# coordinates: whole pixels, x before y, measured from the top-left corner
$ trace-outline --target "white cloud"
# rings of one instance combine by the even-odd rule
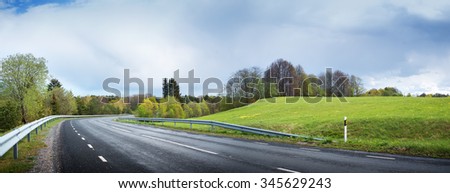
[[[195,69],[199,78],[217,77],[224,80],[233,72],[243,67],[258,66],[264,68],[278,58],[284,58],[294,63],[303,65],[307,73],[318,73],[328,67],[333,67],[360,76],[367,77],[367,87],[398,86],[403,92],[448,91],[448,79],[444,78],[442,68],[448,64],[448,53],[439,54],[438,50],[450,50],[448,44],[430,41],[434,38],[393,22],[401,13],[389,6],[394,6],[405,9],[409,13],[429,19],[449,20],[444,13],[448,8],[448,3],[439,1],[423,4],[418,1],[397,1],[393,4],[389,1],[331,1],[326,3],[314,1],[282,1],[278,3],[254,1],[244,3],[231,1],[216,3],[198,1],[194,2],[144,1],[79,1],[63,5],[49,4],[32,8],[22,14],[16,14],[12,9],[0,9],[0,58],[5,57],[10,54],[29,52],[47,59],[50,73],[68,88],[81,95],[102,93],[102,81],[109,77],[117,77],[123,79],[123,69],[127,68],[131,70],[131,76],[143,79],[154,78],[155,91],[158,91],[162,77],[172,77],[175,70],[180,69],[181,76],[187,76],[188,70]],[[417,69],[404,73],[409,65]],[[385,77],[383,81],[376,77]]]
[[[398,6],[404,7],[409,13],[418,15],[431,20],[435,20],[448,19],[448,14],[445,14],[447,13],[450,6],[450,2],[446,0],[425,0],[427,1],[421,0],[399,0],[395,1],[392,1],[391,3]]]
[[[433,55],[424,55],[417,53],[408,54],[405,58],[405,62],[408,64],[410,68],[419,68],[418,72],[414,74],[406,76],[400,76],[398,71],[391,74],[378,74],[374,76],[369,76],[365,77],[366,81],[366,86],[370,88],[383,88],[389,86],[395,86],[401,90],[405,94],[409,93],[417,95],[423,93],[437,93],[450,94],[450,77],[447,75],[450,70],[450,52],[445,57],[441,57]]]
[[[0,20],[1,27],[0,32],[3,44],[0,53],[5,56],[17,52],[30,52],[38,56],[43,56],[49,61],[48,66],[52,75],[74,86],[73,88],[77,93],[86,94],[94,90],[99,90],[104,79],[110,77],[123,77],[123,69],[127,68],[131,69],[131,75],[142,79],[153,78],[157,81],[164,77],[170,77],[176,69],[195,68],[193,64],[197,61],[195,48],[180,40],[183,32],[177,30],[184,24],[160,16],[161,12],[153,12],[147,10],[139,4],[118,3],[114,4],[94,2],[72,6],[45,5],[33,8],[23,15],[15,15],[7,12],[8,20]]]

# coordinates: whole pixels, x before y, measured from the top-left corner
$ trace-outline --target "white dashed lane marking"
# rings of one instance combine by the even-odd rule
[[[277,168],[278,170],[291,173],[302,173],[300,172],[288,169],[282,168]]]
[[[378,156],[366,155],[366,157],[371,158],[379,159],[390,160],[395,160],[395,158],[389,157]]]
[[[210,154],[217,155],[218,153],[206,150],[199,148],[194,147],[187,145],[176,142],[174,142],[172,141],[159,138],[146,135],[141,135],[141,136],[152,139],[168,143],[175,145],[181,146],[186,148],[202,152]]]
[[[78,136],[81,136],[72,124],[72,122],[70,122],[70,124],[72,128]],[[98,156],[98,157],[102,162],[107,163],[107,160],[102,156]],[[94,150],[94,148],[91,144],[87,144],[87,145],[90,149]],[[118,130],[121,130],[125,132],[130,132],[131,134],[131,131],[120,129]],[[83,137],[80,138],[84,141],[87,140]]]
[[[107,162],[107,160],[102,156],[98,156],[99,159],[103,162]]]

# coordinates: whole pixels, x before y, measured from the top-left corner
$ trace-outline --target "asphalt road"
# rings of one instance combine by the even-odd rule
[[[196,134],[153,127],[115,122],[112,118],[91,118],[85,119],[68,120],[62,123],[60,134],[59,160],[61,165],[60,172],[132,172],[187,172],[191,173],[206,172],[241,172],[245,173],[268,172],[370,172],[425,172],[429,173],[440,172],[450,172],[450,160],[425,158],[342,150],[306,147],[291,145],[268,143]]]

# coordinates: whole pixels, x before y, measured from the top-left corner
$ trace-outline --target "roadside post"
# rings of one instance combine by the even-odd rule
[[[347,142],[347,117],[344,117],[344,142]]]

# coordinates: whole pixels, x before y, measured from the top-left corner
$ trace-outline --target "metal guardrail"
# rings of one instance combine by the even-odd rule
[[[14,159],[18,159],[18,144],[26,135],[27,137],[28,143],[31,139],[31,134],[34,130],[37,136],[39,130],[42,130],[43,126],[45,127],[47,123],[48,122],[55,119],[60,118],[74,118],[91,117],[95,117],[91,115],[54,115],[52,116],[48,116],[23,125],[0,137],[0,157],[2,156],[12,148],[13,148]]]
[[[302,138],[306,138],[316,140],[324,140],[320,138],[312,138],[308,136],[292,134],[274,131],[257,128],[239,125],[221,122],[216,121],[204,120],[179,119],[169,118],[121,118],[119,119],[126,120],[131,120],[143,122],[173,122],[175,126],[177,122],[178,123],[185,123],[190,124],[190,128],[192,129],[192,125],[194,124],[203,125],[209,125],[213,128],[218,127],[246,132],[251,133],[263,135],[274,136]]]

